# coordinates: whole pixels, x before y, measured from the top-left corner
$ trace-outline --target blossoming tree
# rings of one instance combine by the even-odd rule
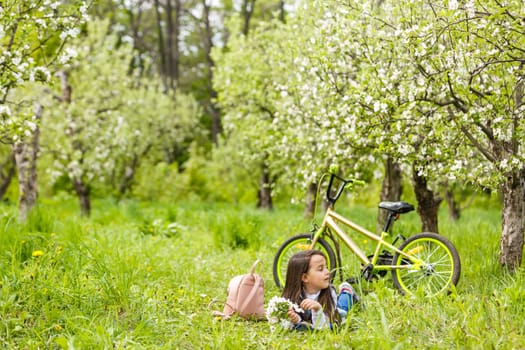
[[[369,167],[360,165],[374,161],[373,157],[364,157],[354,149],[367,147],[368,143],[356,137],[354,132],[355,124],[351,121],[340,123],[342,116],[348,116],[347,97],[332,86],[323,68],[333,63],[326,60],[322,50],[326,42],[315,26],[301,24],[302,18],[290,16],[286,26],[277,20],[253,29],[249,37],[231,35],[226,53],[216,56],[215,86],[219,93],[218,100],[225,114],[224,119],[225,133],[232,141],[242,139],[246,146],[231,150],[242,154],[246,163],[254,163],[261,159],[261,154],[266,154],[266,159],[272,172],[280,174],[280,181],[303,185],[304,188],[317,181],[320,174],[332,162],[351,167],[357,173]],[[357,147],[350,148],[351,143]]]
[[[396,22],[400,42],[409,54],[411,65],[418,68],[411,89],[414,108],[431,108],[435,110],[425,122],[433,125],[433,132],[440,145],[427,149],[427,158],[443,159],[443,153],[449,157],[442,162],[433,164],[425,170],[429,173],[444,174],[451,178],[456,178],[499,191],[503,197],[500,263],[512,270],[521,264],[525,223],[525,121],[524,85],[525,39],[523,33],[524,10],[522,1],[490,1],[479,2],[471,0],[459,3],[455,1],[401,1],[396,4],[405,15],[405,20]],[[422,19],[421,13],[427,14]]]
[[[299,169],[323,169],[322,160],[355,159],[354,165],[367,158],[359,149],[367,149],[372,161],[379,154],[389,155],[413,167],[414,178],[436,183],[443,180],[462,181],[500,191],[504,199],[500,261],[512,270],[520,264],[523,246],[525,198],[524,134],[523,71],[525,37],[521,34],[524,16],[522,2],[508,0],[504,7],[499,1],[475,2],[405,0],[396,2],[328,1],[305,2],[288,24],[270,33],[268,28],[261,29],[261,36],[252,35],[253,42],[243,42],[237,47],[233,41],[226,66],[218,71],[233,72],[232,66],[246,67],[231,74],[222,96],[236,90],[242,101],[241,106],[246,111],[254,101],[241,97],[262,95],[273,96],[274,117],[259,130],[257,138],[266,140],[267,152],[277,160],[274,164],[297,174]],[[271,62],[263,71],[266,84],[239,91],[239,86],[253,78],[252,72],[264,58],[243,61],[241,57],[255,57],[245,51],[255,52]],[[226,122],[240,127],[247,117],[231,101],[236,118],[225,118]]]
[[[79,199],[81,214],[88,216],[91,210],[90,194],[94,186],[108,185],[118,187],[121,193],[128,190],[136,170],[147,154],[164,146],[179,143],[197,128],[196,106],[189,97],[181,94],[173,96],[162,91],[159,80],[142,77],[138,68],[132,65],[136,53],[131,44],[120,42],[116,35],[107,34],[108,21],[91,21],[86,28],[87,35],[72,42],[70,47],[76,51],[76,56],[67,69],[60,73],[60,91],[56,91],[56,102],[50,106],[49,116],[44,120],[43,149],[53,166],[48,169],[53,179],[64,176],[70,180],[73,188]]]
[[[86,1],[64,2],[49,0],[7,0],[0,2],[0,136],[3,142],[12,144],[18,169],[20,200],[20,216],[22,220],[35,203],[37,190],[36,163],[39,144],[39,121],[42,109],[38,102],[33,108],[33,103],[29,103],[30,108],[23,104],[25,98],[23,94],[12,93],[17,89],[28,83],[39,82],[47,84],[57,64],[67,61],[67,53],[62,50],[67,39],[77,34],[80,23],[86,19],[88,5]]]

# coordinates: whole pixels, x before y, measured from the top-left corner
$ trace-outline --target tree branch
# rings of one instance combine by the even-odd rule
[[[497,159],[494,155],[479,142],[474,137],[464,125],[461,125],[460,128],[463,133],[469,140],[486,158],[493,163],[495,163]]]

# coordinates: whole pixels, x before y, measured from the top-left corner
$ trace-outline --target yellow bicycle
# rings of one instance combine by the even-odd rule
[[[311,233],[299,234],[288,239],[279,248],[273,262],[273,272],[274,280],[278,287],[284,287],[287,264],[291,256],[299,251],[309,249],[317,249],[323,252],[327,258],[328,267],[334,278],[336,271],[341,270],[342,262],[340,248],[340,241],[361,261],[361,276],[367,280],[385,276],[387,272],[391,271],[394,285],[401,293],[409,295],[421,293],[426,296],[434,296],[441,293],[450,291],[458,282],[461,271],[460,257],[454,245],[447,239],[439,234],[427,232],[415,234],[406,239],[401,234],[390,244],[386,239],[389,235],[389,231],[394,221],[398,219],[400,214],[407,213],[415,209],[412,205],[403,201],[393,202],[382,202],[378,204],[380,208],[387,210],[388,214],[381,234],[377,235],[339,214],[334,210],[334,206],[345,188],[361,182],[357,180],[346,180],[336,175],[331,173],[326,194],[326,198],[329,205],[320,226],[314,223]],[[376,243],[374,253],[368,256],[345,231],[344,226],[365,236]],[[398,247],[394,246],[399,239],[403,240]]]

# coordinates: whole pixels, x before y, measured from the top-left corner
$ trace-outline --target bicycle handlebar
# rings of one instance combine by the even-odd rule
[[[350,184],[363,185],[365,184],[365,182],[360,180],[353,179],[349,179],[347,180],[340,177],[333,173],[330,173],[331,176],[329,182],[326,195],[328,201],[333,205],[334,205],[341,195],[346,186]],[[332,187],[334,183],[334,179],[340,180],[341,184],[333,196],[332,195]]]

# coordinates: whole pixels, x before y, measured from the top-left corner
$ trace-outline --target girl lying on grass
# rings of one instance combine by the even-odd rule
[[[354,302],[358,300],[357,296],[349,283],[345,282],[339,287],[339,296],[337,296],[334,288],[330,283],[330,273],[327,267],[326,259],[323,253],[317,250],[307,250],[296,254],[291,257],[288,263],[285,286],[281,296],[299,307],[289,307],[287,312],[288,320],[292,323],[290,328],[298,330],[332,328],[346,319],[347,314]]]

